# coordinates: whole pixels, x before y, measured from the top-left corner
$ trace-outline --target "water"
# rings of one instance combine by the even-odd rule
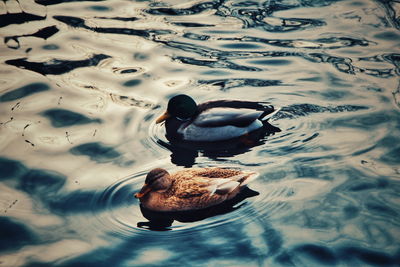
[[[400,259],[400,180],[400,100],[399,1],[393,0],[305,1],[116,1],[21,0],[1,2],[0,26],[3,42],[0,46],[0,147],[0,266],[398,266]],[[176,221],[164,228],[152,227],[142,213],[133,194],[142,186],[145,174],[154,167],[163,167],[173,171],[186,166],[228,166],[258,171],[262,175],[249,186],[259,194],[243,199],[230,211],[192,222]],[[153,121],[162,113],[170,96],[179,93],[190,94],[199,102],[214,99],[240,99],[269,101],[281,109],[269,121],[282,131],[266,137],[255,146],[231,151],[176,151],[164,136],[164,129]]]

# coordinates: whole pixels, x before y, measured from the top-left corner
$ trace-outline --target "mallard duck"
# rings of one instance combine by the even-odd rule
[[[248,172],[235,169],[215,168],[199,168],[185,169],[170,175],[165,169],[157,168],[152,170],[147,174],[144,185],[139,192],[134,195],[139,199],[142,206],[148,210],[168,212],[198,210],[203,209],[220,204],[235,197],[250,180],[250,178],[255,178],[259,174],[255,172]]]
[[[189,141],[210,142],[227,140],[240,137],[263,127],[266,123],[265,117],[275,111],[273,106],[266,102],[258,102],[235,100],[219,100],[206,102],[198,105],[190,96],[181,94],[173,97],[168,101],[167,111],[156,120],[156,124],[165,121],[166,132],[168,139]]]

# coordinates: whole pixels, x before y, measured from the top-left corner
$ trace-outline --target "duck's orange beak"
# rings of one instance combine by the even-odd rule
[[[157,124],[158,124],[164,121],[170,117],[172,116],[168,113],[168,112],[167,110],[164,114],[157,118],[156,123]]]
[[[141,198],[151,191],[151,187],[146,184],[145,184],[140,191],[141,192],[136,193],[134,196],[137,198]]]

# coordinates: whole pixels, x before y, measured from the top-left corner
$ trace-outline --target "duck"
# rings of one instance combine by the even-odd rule
[[[162,168],[155,168],[148,173],[145,179],[145,183],[139,192],[135,193],[135,197],[139,199],[141,207],[151,211],[160,212],[181,212],[201,210],[221,204],[237,196],[246,186],[249,182],[258,176],[258,172],[245,171],[237,169],[216,167],[208,168],[187,168],[171,174],[166,170]]]
[[[258,102],[238,100],[214,100],[198,104],[189,96],[182,93],[171,98],[168,103],[167,109],[161,116],[156,119],[156,125],[165,122],[166,134],[167,138],[171,140],[178,140],[200,142],[213,142],[224,141],[239,138],[268,125],[266,117],[276,110],[269,102]]]

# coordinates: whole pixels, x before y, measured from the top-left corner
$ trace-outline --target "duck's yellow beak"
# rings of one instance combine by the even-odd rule
[[[141,198],[151,191],[151,187],[146,184],[145,184],[140,191],[141,192],[139,192],[134,195],[136,199],[137,198]]]
[[[156,123],[157,124],[158,124],[164,121],[170,117],[172,116],[168,113],[168,112],[167,110],[164,114],[157,118]]]

